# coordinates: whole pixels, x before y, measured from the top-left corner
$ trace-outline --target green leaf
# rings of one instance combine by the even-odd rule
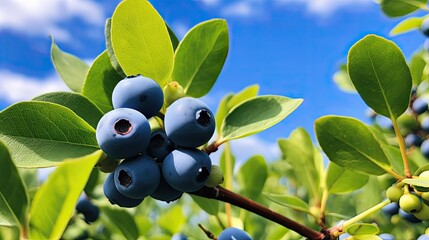
[[[121,67],[128,76],[140,74],[156,81],[162,87],[169,81],[173,66],[174,52],[167,28],[163,19],[148,1],[134,0],[129,0],[120,2],[113,14],[111,24],[111,37],[113,49],[117,59]]]
[[[415,29],[419,29],[421,24],[423,20],[423,18],[417,17],[411,17],[404,20],[399,23],[391,30],[389,34],[392,36],[399,35]]]
[[[376,235],[369,235],[371,234],[367,235],[366,234],[364,235],[357,235],[351,236],[345,239],[346,240],[383,240],[383,239]]]
[[[17,220],[21,225],[25,226],[27,222],[27,215],[29,199],[26,188],[22,180],[16,167],[13,162],[8,149],[4,143],[0,141],[0,186],[0,195],[2,198],[3,203],[0,203],[0,209],[2,209],[0,216],[0,225],[4,226],[2,223],[1,216],[3,216],[7,222],[12,223],[11,220]],[[7,214],[9,208],[12,215]]]
[[[227,185],[227,183],[232,183],[233,179],[234,169],[236,161],[235,157],[232,152],[231,149],[230,142],[229,144],[228,142],[224,144],[224,150],[221,155],[220,158],[220,164],[219,164],[223,172],[224,176],[224,185]]]
[[[346,64],[342,64],[340,67],[340,68],[333,76],[333,80],[342,91],[350,93],[356,93],[356,90],[351,80],[347,70],[347,66]]]
[[[345,229],[347,233],[348,233],[351,235],[371,235],[376,234],[379,232],[379,228],[374,224],[364,223],[356,223],[351,225]]]
[[[16,217],[16,216],[3,195],[1,191],[0,193],[0,226],[12,227],[16,227],[20,226],[19,220]],[[0,237],[1,239],[1,234]]]
[[[413,85],[418,86],[423,80],[423,73],[426,66],[425,54],[426,54],[425,50],[421,50],[421,51],[414,53],[409,63],[410,73],[411,71]]]
[[[99,181],[100,171],[98,168],[93,168],[93,169],[87,182],[84,188],[84,191],[86,195],[90,197],[94,197],[94,191],[98,185],[99,184],[98,179]],[[103,158],[103,157],[104,156],[100,157]]]
[[[165,213],[158,217],[157,222],[159,226],[163,229],[167,230],[170,234],[174,234],[180,232],[187,220],[185,217],[181,206],[177,205],[167,210],[169,211],[165,211]]]
[[[111,229],[117,229],[118,232],[127,239],[137,239],[139,235],[138,227],[133,217],[129,212],[124,209],[108,206],[100,207],[101,217],[103,222]]]
[[[95,129],[96,129],[98,122],[101,118],[103,114],[99,108],[92,102],[87,98],[79,94],[68,92],[50,92],[52,93],[47,93],[37,97],[32,100],[41,101],[55,103],[61,105],[70,109],[88,123]]]
[[[18,167],[25,167],[30,168],[55,166],[59,164],[63,159],[80,157],[91,153],[99,149],[95,136],[95,130],[91,126],[69,109],[60,105],[46,102],[30,101],[15,104],[0,112],[0,137],[10,148],[13,160]]]
[[[229,41],[227,24],[225,20],[221,19],[214,19],[200,23],[192,28],[186,35],[177,48],[174,63],[174,68],[172,76],[173,80],[179,82],[184,89],[186,94],[193,97],[201,97],[207,94],[213,86],[221,71],[227,56],[229,47]]]
[[[405,178],[407,179],[403,179],[402,182],[407,184],[411,184],[411,185],[420,187],[429,188],[429,180],[427,179],[413,179]]]
[[[66,84],[72,91],[77,92],[81,92],[85,78],[89,68],[86,63],[81,60],[75,56],[68,53],[62,51],[56,44],[52,37],[51,55],[52,61],[55,68],[58,73]]]
[[[114,53],[112,45],[111,36],[111,18],[109,18],[106,20],[105,27],[105,34],[106,50],[110,60],[111,66],[115,69],[117,74],[123,78],[127,77],[126,76],[126,75],[119,64],[119,63]]]
[[[290,135],[288,139],[281,139],[277,142],[282,153],[282,158],[291,166],[297,181],[301,186],[305,187],[308,191],[310,198],[314,198],[319,196],[319,189],[321,178],[320,170],[319,167],[320,163],[316,164],[315,158],[320,159],[320,155],[315,155],[313,144],[310,136],[305,129],[301,128],[296,128]],[[304,168],[301,166],[307,166]]]
[[[91,67],[86,78],[84,86],[81,94],[89,98],[93,102],[105,113],[113,109],[111,97],[114,88],[119,81],[124,78],[116,72],[111,63],[111,60],[108,55],[107,51],[105,51],[97,57]]]
[[[48,178],[37,192],[32,202],[30,213],[30,238],[39,239],[59,239],[64,231],[74,211],[76,204],[95,165],[102,154],[101,149],[89,155],[75,159],[70,159],[62,163],[54,172],[50,174]]]
[[[376,35],[368,35],[356,43],[350,50],[348,56],[348,68],[350,77],[359,94],[366,104],[376,112],[389,118],[397,118],[408,108],[412,83],[410,71],[401,50],[392,42]]]
[[[316,135],[319,143],[323,150],[331,161],[347,169],[348,169],[366,174],[381,175],[391,170],[389,161],[382,149],[379,143],[367,126],[358,120],[353,118],[336,116],[325,116],[316,120],[315,125]]]
[[[411,13],[421,8],[426,9],[427,0],[382,0],[381,3],[381,8],[382,10],[387,16],[392,17],[400,17]]]
[[[173,31],[167,23],[166,24],[166,25],[168,32],[172,45],[174,51],[176,50],[178,46],[180,41],[179,40]]]
[[[281,194],[277,194],[265,193],[264,195],[270,200],[282,206],[303,212],[310,213],[309,206],[308,204],[301,199],[296,196],[292,195]]]
[[[303,99],[293,99],[281,96],[270,95],[266,95],[249,99],[243,102],[230,111],[227,115],[222,125],[221,130],[223,141],[227,141],[244,137],[260,132],[269,128],[281,121],[291,113],[302,103]]]
[[[368,182],[369,176],[345,169],[339,166],[332,162],[330,162],[327,169],[326,176],[326,187],[329,193],[338,194],[346,193],[357,190],[364,186]]]
[[[263,188],[268,175],[268,167],[263,156],[261,155],[255,155],[246,161],[240,168],[238,172],[237,178],[239,185],[244,193],[248,198],[255,199],[260,195]]]
[[[219,201],[210,199],[204,198],[194,195],[190,195],[194,201],[200,208],[209,214],[212,215],[216,216],[218,214],[219,208]]]

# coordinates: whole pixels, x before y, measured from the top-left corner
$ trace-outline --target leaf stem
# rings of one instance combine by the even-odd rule
[[[322,195],[320,206],[320,215],[318,221],[320,226],[325,226],[325,212],[327,207],[327,203],[329,195],[329,193],[327,189],[325,188]]]
[[[225,181],[226,179],[225,185],[227,190],[232,190],[232,182],[233,172],[232,165],[231,160],[232,162],[231,156],[231,152],[230,143],[226,143],[225,148],[225,166],[226,176]],[[226,203],[225,207],[225,211],[227,218],[227,224],[229,228],[230,226],[231,228],[232,224],[231,205],[228,203]]]
[[[407,159],[405,143],[399,128],[398,124],[395,118],[392,117],[391,119],[397,139],[399,146],[402,158],[404,167],[404,173],[407,178],[411,178],[412,176],[408,159]]]

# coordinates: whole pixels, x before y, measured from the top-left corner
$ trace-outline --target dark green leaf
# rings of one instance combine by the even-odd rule
[[[423,80],[423,76],[424,70],[426,66],[425,54],[427,54],[425,50],[424,50],[414,53],[409,63],[410,73],[411,71],[413,85],[418,86]]]
[[[225,20],[221,19],[213,19],[199,24],[192,28],[186,35],[177,48],[174,63],[174,68],[172,76],[173,80],[179,82],[184,89],[186,94],[193,97],[202,97],[208,93],[217,79],[221,71],[228,53],[229,45],[228,28]]]
[[[81,92],[84,83],[85,77],[89,69],[86,63],[81,60],[75,56],[68,53],[62,51],[55,43],[54,39],[52,37],[51,57],[55,68],[62,79],[71,90],[78,93]]]
[[[84,86],[81,94],[89,98],[93,102],[105,113],[113,109],[111,97],[114,88],[119,81],[123,79],[112,66],[107,51],[105,51],[97,57],[91,67],[86,78]]]
[[[421,8],[426,8],[427,0],[381,0],[381,8],[382,10],[387,16],[392,17],[400,17],[411,13]]]
[[[209,214],[212,215],[216,216],[218,214],[219,208],[219,201],[201,197],[194,195],[190,195],[194,201],[195,202],[197,203],[200,208]]]
[[[275,194],[267,193],[265,194],[264,194],[268,199],[280,205],[285,207],[294,209],[295,210],[310,213],[309,209],[309,205],[301,199],[296,196],[292,195],[280,194]]]
[[[356,119],[346,117],[334,116],[326,116],[317,119],[315,125],[316,135],[319,143],[323,150],[331,161],[345,168],[366,174],[381,175],[391,170],[389,161],[382,149],[380,144],[366,125]]]
[[[105,28],[106,50],[110,60],[111,66],[115,69],[117,74],[123,78],[127,77],[126,76],[126,75],[119,64],[117,59],[114,53],[111,40],[111,18],[108,18],[106,21]]]
[[[391,30],[389,34],[392,36],[402,34],[415,29],[419,29],[421,24],[423,20],[423,18],[415,17],[411,17],[404,20],[399,23]]]
[[[64,161],[48,178],[37,192],[32,202],[30,213],[30,238],[35,239],[59,239],[62,235],[74,211],[77,201],[83,190],[93,168],[102,154],[101,149],[89,155],[80,158]]]
[[[364,223],[356,223],[346,228],[346,232],[350,234],[351,235],[368,235],[377,234],[379,231],[378,227],[374,224]]]
[[[170,76],[173,69],[174,52],[167,28],[163,19],[148,1],[134,0],[129,0],[120,2],[113,14],[111,24],[111,39],[114,52],[121,67],[128,76],[140,74],[156,81],[162,87],[170,80]]]
[[[75,114],[72,110],[57,104],[45,102],[29,101],[15,104],[0,112],[0,137],[10,148],[13,160],[18,167],[26,167],[30,168],[39,167],[46,167],[58,165],[63,159],[80,157],[91,153],[99,149],[95,136],[95,130],[81,118]]]
[[[100,170],[97,168],[93,168],[93,169],[87,182],[84,188],[85,193],[87,196],[94,197],[94,191],[98,184],[99,177],[100,173]]]
[[[255,155],[246,161],[240,168],[238,172],[237,178],[239,185],[244,193],[248,198],[255,199],[260,195],[265,183],[266,179],[268,175],[268,168],[264,158],[262,155]]]
[[[292,99],[282,96],[266,95],[249,99],[243,102],[230,111],[225,118],[221,128],[221,132],[223,141],[241,138],[260,132],[269,128],[281,121],[290,114],[302,103],[303,99]]]
[[[110,229],[115,229],[119,232],[127,239],[137,239],[139,235],[138,228],[135,221],[134,221],[133,217],[129,212],[124,209],[113,207],[109,207],[105,206],[100,209],[102,221],[107,224]]]
[[[173,49],[174,50],[176,50],[178,46],[180,41],[179,41],[177,37],[173,31],[169,26],[167,23],[166,26],[168,31],[168,35],[169,34]]]
[[[20,226],[19,220],[16,217],[16,216],[3,195],[1,191],[0,193],[0,226],[11,227],[16,227]],[[1,239],[1,234],[0,237]]]
[[[369,176],[345,169],[339,166],[332,162],[330,162],[327,169],[326,176],[326,187],[329,193],[338,194],[345,193],[357,190],[364,186],[368,182]]]
[[[68,92],[53,92],[51,93],[44,94],[33,99],[33,100],[40,101],[55,103],[61,105],[70,109],[88,123],[95,129],[96,129],[98,122],[101,118],[103,114],[99,108],[92,102],[87,98],[79,94]]]
[[[410,71],[401,50],[392,42],[376,35],[368,35],[355,44],[350,50],[348,56],[348,69],[350,77],[359,94],[366,104],[376,112],[389,118],[397,118],[408,108],[412,83]]]

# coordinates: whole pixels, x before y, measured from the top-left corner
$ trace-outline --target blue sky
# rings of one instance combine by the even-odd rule
[[[287,137],[295,127],[304,127],[314,136],[313,123],[318,117],[329,114],[352,116],[366,121],[365,112],[367,108],[361,99],[356,95],[341,92],[331,80],[340,63],[345,62],[348,50],[352,44],[367,34],[374,33],[394,40],[408,57],[423,44],[424,37],[416,31],[392,38],[387,35],[390,29],[402,19],[388,19],[381,12],[378,5],[372,0],[197,0],[180,1],[160,0],[151,2],[173,29],[180,38],[195,24],[213,18],[225,18],[228,23],[230,35],[230,51],[223,70],[211,93],[203,99],[215,110],[221,97],[230,92],[236,92],[251,84],[260,84],[260,94],[274,94],[304,99],[304,103],[284,121],[265,132],[244,140],[239,140],[234,143],[234,151],[244,158],[256,152],[262,153],[270,159],[278,153],[275,142],[278,138]],[[29,99],[44,92],[66,90],[50,61],[50,42],[48,35],[52,34],[61,48],[83,59],[89,63],[104,50],[104,22],[112,13],[119,1],[73,0],[0,0],[0,110],[15,102]]]

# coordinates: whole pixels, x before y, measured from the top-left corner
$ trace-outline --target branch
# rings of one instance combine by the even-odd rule
[[[303,225],[273,211],[262,205],[258,203],[228,190],[220,186],[213,188],[205,187],[195,192],[189,193],[191,194],[211,199],[214,199],[229,203],[236,206],[247,210],[283,226],[298,233],[299,234],[312,240],[317,240],[330,239],[329,235],[322,233]]]

